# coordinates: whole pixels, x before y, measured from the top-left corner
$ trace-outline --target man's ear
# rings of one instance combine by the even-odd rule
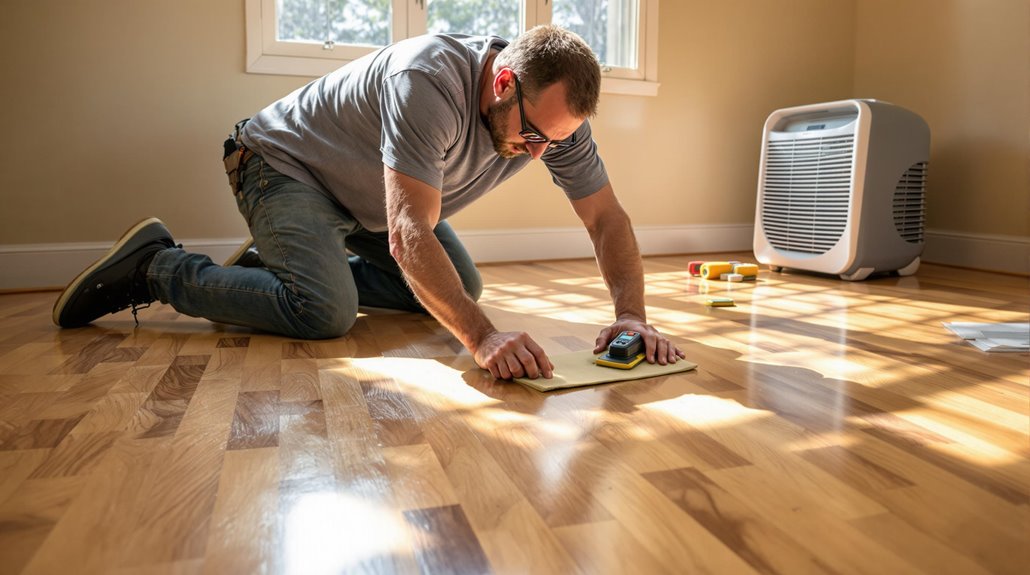
[[[498,70],[494,77],[493,84],[493,90],[496,97],[502,98],[509,92],[515,90],[515,75],[512,69],[508,67],[503,67]]]

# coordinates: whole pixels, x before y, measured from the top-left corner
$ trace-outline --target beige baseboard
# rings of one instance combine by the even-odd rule
[[[106,252],[112,244],[104,243],[0,245],[0,290],[59,288],[65,285],[78,273]],[[474,260],[481,263],[594,257],[588,234],[581,228],[528,228],[521,229],[457,231]],[[926,234],[926,246],[922,259],[926,262],[1021,274],[1030,274],[1030,237],[970,234],[930,229]],[[636,233],[642,254],[649,255],[750,251],[752,246],[753,224],[727,224],[723,225],[638,226]],[[230,256],[244,238],[187,240],[182,243],[187,250],[207,254],[217,263]]]
[[[478,230],[456,231],[475,262],[482,263],[495,262],[582,258],[591,258],[595,254],[587,232],[582,228],[532,228],[508,230]],[[641,252],[646,255],[652,255],[719,252],[724,251],[751,251],[754,225],[748,224],[726,224],[720,225],[636,226],[635,232]]]
[[[83,243],[0,245],[0,290],[13,290],[59,288],[65,286],[79,273],[106,253],[114,243],[92,242]],[[225,261],[239,246],[244,238],[228,239],[183,241],[183,246],[190,251],[208,254],[216,262]]]
[[[995,271],[1025,275],[1030,274],[1030,237],[1005,235],[972,234],[942,230],[927,230],[925,235],[926,241],[922,261],[926,263],[936,263],[990,271]]]

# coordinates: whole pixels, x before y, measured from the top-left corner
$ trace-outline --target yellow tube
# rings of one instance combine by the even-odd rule
[[[731,273],[733,266],[728,262],[705,262],[700,269],[700,277],[707,279],[719,279],[720,275],[724,273]]]
[[[733,273],[739,274],[746,277],[749,276],[757,276],[758,272],[758,267],[756,264],[752,264],[742,263],[743,264],[738,264],[733,267]]]

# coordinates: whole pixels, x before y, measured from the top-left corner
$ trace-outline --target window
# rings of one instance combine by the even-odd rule
[[[603,70],[602,90],[611,93],[653,95],[657,94],[657,24],[658,0],[246,0],[247,72],[312,76],[321,76],[348,62],[389,43],[421,34],[447,32],[496,35],[510,39],[536,25],[551,22],[571,30],[583,37],[599,56]]]

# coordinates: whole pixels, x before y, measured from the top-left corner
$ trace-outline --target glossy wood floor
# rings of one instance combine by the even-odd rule
[[[141,313],[141,328],[125,312],[83,329],[60,331],[49,324],[55,293],[0,295],[0,572],[41,574],[116,573],[689,573],[958,573],[1026,573],[1030,564],[1029,355],[983,353],[951,336],[941,321],[1027,321],[1028,279],[924,265],[917,276],[848,283],[815,275],[762,273],[757,284],[730,284],[687,278],[687,256],[647,259],[650,320],[675,339],[700,369],[675,376],[547,394],[492,379],[432,319],[410,314],[372,313],[360,319],[349,337],[323,342],[294,341],[184,317],[159,304]],[[485,266],[483,306],[500,327],[529,331],[551,354],[587,348],[612,312],[592,261]],[[708,309],[704,294],[734,296],[737,308]]]

